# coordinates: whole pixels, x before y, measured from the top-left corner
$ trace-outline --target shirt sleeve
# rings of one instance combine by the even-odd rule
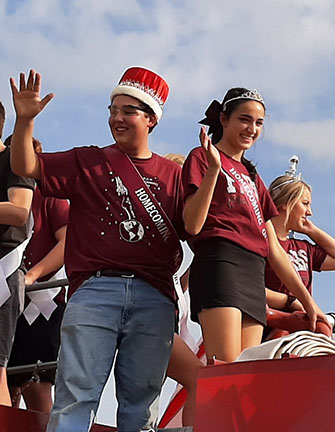
[[[311,266],[313,271],[317,271],[319,272],[321,271],[321,267],[324,261],[327,256],[327,254],[320,246],[316,245],[314,245],[308,242],[309,246],[308,245],[309,250],[308,253],[311,259]]]
[[[64,226],[68,224],[69,210],[69,204],[67,200],[60,199],[48,197],[48,215],[50,223],[53,233],[54,233],[59,229]]]
[[[195,193],[201,184],[202,180],[206,173],[208,168],[208,164],[201,158],[200,148],[196,148],[188,155],[183,166],[182,173],[182,180],[184,191],[184,200],[189,196]]]
[[[16,175],[11,169],[10,162],[9,151],[8,154],[8,162],[7,160],[8,165],[7,174],[6,178],[7,184],[6,183],[7,190],[13,187],[24,188],[31,189],[29,190],[34,190],[35,186],[35,182],[33,179]]]
[[[41,174],[39,185],[42,194],[46,196],[51,196],[62,199],[71,198],[76,192],[78,166],[76,154],[76,148],[65,152],[49,153],[39,153],[38,156],[40,162]]]

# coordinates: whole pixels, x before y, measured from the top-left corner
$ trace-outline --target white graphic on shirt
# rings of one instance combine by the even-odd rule
[[[221,170],[222,174],[226,177],[227,183],[227,191],[229,194],[236,193],[236,188],[234,184],[236,180],[232,177],[221,167]],[[248,175],[241,173],[240,175],[243,179],[253,190],[257,197],[258,197],[258,193],[257,188],[254,181],[252,181],[250,177]],[[244,195],[245,193],[244,189],[240,187],[240,193]],[[234,169],[233,173],[236,172]]]
[[[119,232],[122,239],[128,242],[132,243],[137,242],[143,239],[144,235],[144,230],[143,226],[136,218],[131,201],[129,195],[128,190],[123,183],[120,177],[116,176],[115,178],[116,182],[116,192],[118,196],[122,196],[121,206],[125,211],[127,215],[127,219],[120,222],[119,227]]]
[[[254,192],[258,199],[259,199],[258,191],[255,183],[248,175],[242,173],[241,175],[246,182],[251,186],[254,191]],[[244,193],[243,191],[242,193]]]
[[[307,252],[302,249],[297,250],[299,251],[291,250],[288,251],[288,255],[294,267],[297,272],[304,271],[308,271],[309,268],[308,263],[308,259]]]
[[[230,193],[236,193],[236,189],[233,184],[235,183],[235,180],[227,174],[221,166],[221,171],[224,176],[226,177],[227,183],[227,192]]]
[[[157,177],[153,178],[143,177],[143,179],[146,185],[150,188],[150,186],[154,186],[157,190],[160,190],[160,187],[157,181],[154,181],[158,178]]]
[[[221,171],[225,176],[227,180],[227,191],[229,194],[233,194],[237,191],[233,184],[236,180],[239,185],[239,192],[248,200],[257,220],[258,225],[262,226],[264,223],[263,215],[259,206],[259,197],[256,185],[254,181],[247,175],[242,173],[237,172],[235,168],[233,167],[229,169],[229,172],[225,172],[225,171],[221,166]],[[231,195],[234,199],[228,197],[227,202],[228,207],[233,208],[235,203],[238,202],[242,204],[246,203],[235,195]],[[264,238],[268,238],[265,226],[261,231]],[[230,177],[231,174],[234,177]]]

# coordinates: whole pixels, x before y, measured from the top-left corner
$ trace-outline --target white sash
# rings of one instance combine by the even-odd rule
[[[256,225],[264,238],[267,238],[266,224],[265,223],[262,211],[262,208],[260,203],[256,186],[256,183],[251,180],[250,177],[238,172],[236,168],[232,164],[227,156],[223,160],[221,157],[221,169],[220,174],[225,176],[228,184],[227,189],[229,193],[234,193],[236,190],[233,184],[235,181],[239,185],[240,191],[245,197],[251,213],[255,219]],[[232,179],[229,182],[229,176]]]
[[[191,334],[188,327],[189,315],[189,307],[186,300],[185,295],[181,286],[180,279],[184,273],[188,270],[193,258],[193,254],[186,242],[183,242],[182,245],[184,253],[183,256],[184,258],[180,267],[177,272],[173,276],[173,280],[176,292],[178,297],[179,315],[179,319],[180,335],[182,339],[186,342],[191,349],[195,352],[198,347],[197,343]]]
[[[30,213],[28,225],[28,238],[19,245],[16,248],[0,259],[0,307],[9,299],[11,295],[6,279],[14,273],[18,268],[21,264],[24,251],[26,247],[30,240],[32,232],[33,224],[33,217],[31,211]]]
[[[29,325],[31,325],[37,318],[41,314],[48,320],[49,320],[53,312],[57,307],[57,305],[53,299],[57,296],[61,289],[61,287],[57,287],[55,288],[46,289],[39,291],[26,293],[30,300],[31,300],[25,309],[23,313]],[[66,278],[64,265],[56,274],[49,279],[49,281],[54,281],[58,279],[62,279]]]

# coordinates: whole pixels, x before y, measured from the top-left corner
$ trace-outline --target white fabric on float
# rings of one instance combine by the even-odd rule
[[[308,331],[299,331],[280,338],[274,339],[253,347],[245,349],[235,361],[244,361],[281,358],[283,355],[288,354],[296,355],[300,357],[305,357],[325,355],[335,354],[335,341],[324,335],[319,333],[315,333]]]

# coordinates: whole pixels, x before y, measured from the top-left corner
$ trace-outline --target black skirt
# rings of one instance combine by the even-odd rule
[[[216,237],[202,242],[195,247],[195,256],[191,266],[189,285],[191,304],[191,320],[198,322],[198,313],[203,309],[219,307],[234,307],[264,325],[266,324],[266,304],[264,274],[265,266],[265,259],[261,256],[246,249],[230,241],[220,237]]]

